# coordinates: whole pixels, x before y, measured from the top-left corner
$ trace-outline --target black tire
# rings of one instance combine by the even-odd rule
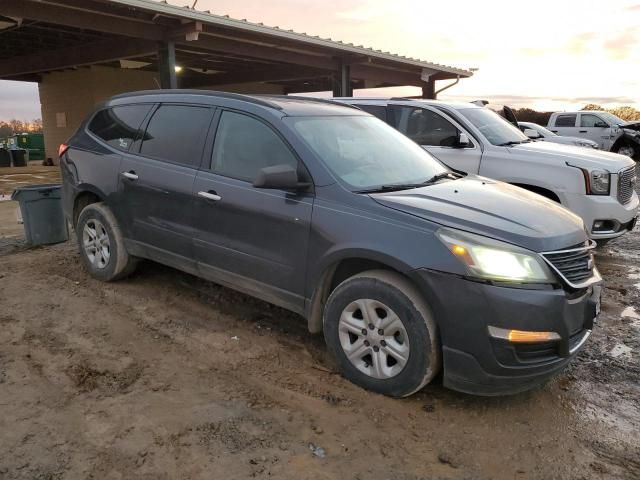
[[[622,154],[629,157],[633,159],[637,157],[639,152],[637,147],[629,143],[620,143],[611,150],[615,153]],[[621,153],[621,149],[623,152]]]
[[[85,207],[81,212],[75,229],[81,257],[85,267],[92,277],[105,282],[119,280],[133,273],[137,264],[137,259],[128,254],[124,245],[123,237],[119,226],[111,210],[102,203],[93,203]],[[88,224],[90,230],[96,231],[95,225],[101,225],[100,231],[107,236],[108,242],[105,246],[108,253],[108,260],[101,262],[94,261],[84,244],[85,228]],[[104,264],[99,266],[100,262]]]
[[[403,276],[395,272],[383,270],[373,270],[353,276],[341,283],[331,294],[326,302],[323,319],[325,340],[329,349],[334,356],[343,375],[352,382],[368,390],[394,397],[406,397],[421,389],[438,374],[441,364],[441,348],[436,324],[426,302],[415,287]],[[357,368],[347,356],[341,342],[340,331],[340,320],[342,313],[353,308],[354,302],[364,299],[384,304],[399,318],[405,331],[409,347],[408,359],[399,372],[389,378],[376,378],[363,372],[358,368],[374,369],[372,356],[371,365],[363,359]],[[371,338],[371,349],[381,340],[366,336],[362,331],[362,338],[354,341],[354,345],[362,339]],[[377,335],[375,328],[367,334]],[[356,311],[351,317],[363,316]],[[355,335],[349,333],[352,339]]]

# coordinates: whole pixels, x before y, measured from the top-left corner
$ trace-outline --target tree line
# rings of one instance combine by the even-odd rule
[[[23,121],[15,119],[7,121],[0,120],[0,139],[21,133],[42,133],[42,119],[35,119],[31,121]]]

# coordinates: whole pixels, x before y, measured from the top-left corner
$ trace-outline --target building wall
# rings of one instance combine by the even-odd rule
[[[100,103],[110,97],[117,94],[135,90],[153,89],[157,88],[156,74],[151,72],[94,66],[71,71],[56,72],[45,75],[39,87],[46,157],[57,160],[57,150],[59,145],[67,140],[91,111]]]
[[[46,74],[39,86],[46,156],[57,162],[57,148],[70,137],[89,113],[95,109],[97,105],[114,95],[130,91],[157,89],[159,84],[156,72],[94,66],[80,69]],[[211,90],[245,93],[283,94],[283,87],[260,83],[251,83],[210,87]]]

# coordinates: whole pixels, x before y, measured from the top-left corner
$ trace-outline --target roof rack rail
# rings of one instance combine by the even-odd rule
[[[158,89],[154,90],[134,91],[116,95],[112,97],[114,99],[138,96],[155,95],[172,95],[199,95],[233,99],[279,110],[283,108],[274,103],[269,102],[260,98],[256,95],[249,95],[209,90],[187,89]]]
[[[362,110],[355,106],[348,104],[336,101],[332,99],[328,98],[309,97],[296,95],[283,95],[279,96],[275,95],[271,95],[271,97],[281,98],[286,99],[290,99],[315,102],[342,106],[355,109]]]

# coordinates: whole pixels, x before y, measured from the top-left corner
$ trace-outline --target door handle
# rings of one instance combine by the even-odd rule
[[[198,196],[208,199],[208,200],[217,201],[221,200],[222,198],[221,196],[217,195],[215,191],[207,191],[209,192],[204,191],[200,191],[199,193],[198,191]]]
[[[139,177],[138,176],[134,171],[130,171],[126,172],[122,172],[121,175],[130,180],[138,180]]]
[[[579,133],[587,133],[587,130],[579,130]]]

